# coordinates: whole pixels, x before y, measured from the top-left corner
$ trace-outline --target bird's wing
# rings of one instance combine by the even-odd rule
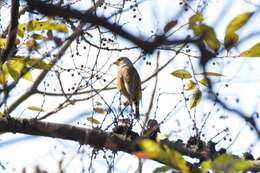
[[[125,88],[131,99],[131,101],[135,101],[140,100],[141,96],[141,84],[140,77],[138,73],[134,67],[125,67],[123,70],[123,79]]]
[[[128,68],[126,67],[121,67],[118,72],[117,80],[117,84],[118,88],[123,95],[129,100],[131,99],[129,91],[129,86],[128,88],[129,84],[127,84],[131,81],[129,81]]]

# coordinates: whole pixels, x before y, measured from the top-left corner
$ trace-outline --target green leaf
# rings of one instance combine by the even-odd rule
[[[196,35],[200,35],[201,33],[200,27],[199,27],[201,24],[203,20],[203,18],[202,13],[196,13],[196,14],[190,17],[189,20],[189,28],[193,30],[195,34]]]
[[[177,22],[177,20],[173,20],[169,22],[164,26],[164,32],[166,33],[170,30],[175,26],[176,26]]]
[[[213,168],[212,167],[212,161],[210,160],[206,161],[203,161],[201,165],[201,167],[202,173],[208,173],[209,169]]]
[[[192,78],[192,76],[187,70],[183,69],[179,69],[171,73],[172,75],[179,78],[186,79]]]
[[[215,72],[207,72],[203,73],[196,74],[196,75],[200,75],[213,76],[225,76],[223,74]]]
[[[1,77],[3,83],[4,76],[3,76],[5,73],[5,81],[7,81],[8,73],[16,82],[19,78],[23,77],[22,78],[29,81],[32,81],[32,74],[26,67],[25,61],[25,57],[21,56],[15,56],[17,57],[10,58],[3,66],[3,70],[4,72]]]
[[[100,121],[99,121],[93,117],[87,117],[87,121],[91,122],[93,124],[101,124]]]
[[[136,155],[141,158],[155,158],[165,164],[170,166],[177,167],[182,173],[186,173],[190,172],[186,162],[183,157],[180,153],[172,149],[170,149],[166,146],[165,145],[163,149],[159,143],[156,143],[155,141],[148,139],[143,139],[138,142],[138,143],[140,147],[142,150],[141,152],[137,152]],[[164,170],[164,168],[159,168],[156,170]]]
[[[191,95],[190,104],[190,109],[194,108],[195,107],[199,104],[201,100],[202,94],[200,90],[200,89],[197,88],[194,92],[192,96]]]
[[[249,49],[250,50],[243,51],[240,55],[240,56],[247,57],[260,57],[260,43],[256,43],[256,44]]]
[[[229,50],[231,48],[238,42],[239,38],[239,37],[235,32],[247,23],[248,21],[254,13],[252,12],[246,12],[248,13],[244,13],[237,16],[230,22],[226,29],[226,33],[225,35],[224,42],[225,48]]]
[[[201,13],[198,13],[190,17],[189,22],[189,26],[193,31],[196,36],[201,36],[202,38],[206,43],[208,47],[216,52],[219,50],[220,46],[220,42],[217,38],[216,34],[213,28],[207,25],[202,23],[203,19],[203,17]]]
[[[200,26],[201,34],[203,39],[206,43],[208,47],[216,52],[219,50],[220,46],[220,42],[217,38],[216,34],[213,28],[207,25],[203,24]]]
[[[239,39],[239,36],[235,33],[226,33],[226,35],[224,39],[224,44],[226,49],[228,50],[235,46]]]
[[[187,90],[191,90],[195,88],[196,84],[193,80],[188,80],[185,85],[185,88],[183,89]]]
[[[164,173],[171,169],[169,166],[162,166],[160,167],[156,167],[158,168],[154,169],[153,173]]]
[[[251,166],[251,163],[249,161],[245,160],[239,160],[235,158],[234,157],[234,156],[227,154],[223,154],[219,156],[213,161],[212,168],[213,172],[220,172],[224,171],[233,172],[238,172],[243,171],[247,169]]]
[[[164,173],[171,169],[169,166],[160,166],[162,167],[158,167],[153,170],[153,173]]]
[[[239,171],[237,172],[245,170],[249,168],[250,168],[251,164],[249,161],[245,160],[238,160],[233,164],[232,168],[234,168],[234,170]]]
[[[23,60],[15,59],[11,59],[9,60],[3,65],[7,67],[8,72],[11,76],[13,79],[17,81],[21,76],[25,66],[25,64]],[[5,68],[4,66],[3,68]]]
[[[44,110],[41,108],[37,106],[30,106],[26,108],[33,111],[41,112],[45,112],[47,110]]]
[[[204,74],[202,75],[213,76],[224,76],[224,75],[219,73],[213,72],[206,72],[201,74]]]
[[[198,81],[198,82],[207,87],[209,86],[209,81],[205,78]]]
[[[43,60],[38,58],[32,58],[30,59],[26,59],[26,64],[30,66],[38,69],[49,70],[51,67],[51,65],[47,63]]]

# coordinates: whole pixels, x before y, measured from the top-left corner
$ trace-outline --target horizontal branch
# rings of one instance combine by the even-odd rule
[[[107,132],[97,129],[90,129],[64,124],[55,123],[43,121],[39,121],[35,119],[22,119],[4,118],[0,118],[0,132],[4,132],[19,133],[31,135],[50,137],[57,138],[74,141],[78,142],[81,144],[86,144],[96,148],[105,148],[114,151],[123,151],[131,154],[131,142],[126,139],[123,136]]]
[[[78,142],[83,145],[84,144],[89,145],[92,147],[100,149],[108,149],[115,152],[120,151],[130,154],[132,154],[140,149],[137,145],[137,141],[145,137],[140,137],[135,140],[131,140],[125,136],[117,134],[110,132],[106,132],[100,129],[92,129],[84,128],[66,124],[55,123],[43,121],[39,121],[35,119],[22,119],[4,118],[0,118],[0,132],[4,132],[21,133],[29,135],[43,136],[48,137],[57,138],[61,139],[74,141]],[[166,140],[162,140],[160,144],[165,145],[169,148],[173,149],[179,152],[183,155],[189,156],[193,158],[198,158],[209,159],[210,155],[207,151],[197,151],[191,147],[179,141],[175,142]],[[260,160],[251,161],[251,166],[250,170],[260,171]],[[192,172],[199,172],[199,170],[196,166],[189,163],[189,167],[191,168]],[[161,162],[159,161],[155,159],[155,161]]]

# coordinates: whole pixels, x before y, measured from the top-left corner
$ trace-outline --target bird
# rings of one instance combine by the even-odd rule
[[[129,106],[130,104],[132,111],[133,109],[133,105],[134,103],[135,111],[135,118],[139,119],[140,117],[139,109],[139,105],[142,95],[141,84],[141,80],[139,75],[131,60],[126,57],[120,57],[114,63],[118,68],[116,80],[116,85],[121,94],[128,100]]]

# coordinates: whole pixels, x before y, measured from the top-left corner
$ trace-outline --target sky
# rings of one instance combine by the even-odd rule
[[[67,172],[74,172],[83,165],[87,170],[90,163],[89,158],[93,151],[87,146],[80,146],[74,142],[42,137],[35,137],[17,134],[2,134],[0,138],[0,162],[6,166],[5,172],[16,172],[23,167],[29,168],[31,172],[33,167],[38,164],[45,169],[55,171],[59,160],[64,158],[64,166]],[[260,63],[258,59],[237,58],[216,58],[206,67],[211,71],[222,73],[224,77],[211,77],[215,84],[214,90],[220,92],[220,98],[232,106],[248,114],[259,111],[259,98],[260,72],[259,67]],[[191,130],[191,120],[182,101],[183,82],[169,73],[177,69],[184,69],[191,70],[191,62],[197,72],[201,72],[197,58],[189,58],[183,54],[179,54],[159,75],[158,89],[154,103],[154,107],[151,112],[151,117],[155,117],[160,123],[168,115],[167,121],[161,125],[162,134],[169,134],[172,140],[181,138],[185,141],[195,132]],[[211,113],[203,132],[206,140],[213,138],[215,142],[220,141],[216,147],[229,147],[229,151],[240,155],[245,151],[251,150],[254,156],[259,157],[260,150],[259,142],[248,126],[235,115],[217,106],[203,94],[203,98],[196,110],[198,125],[202,125],[205,119],[204,113]],[[123,28],[141,36],[148,36],[152,33],[162,33],[166,23],[172,20],[179,19],[176,28],[186,24],[189,18],[194,13],[191,9],[180,16],[179,1],[172,4],[173,0],[154,0],[152,1],[143,1],[136,10],[131,9],[120,19]],[[76,56],[76,43],[71,48],[58,64],[61,68],[68,69],[80,68],[82,64],[92,68],[96,56],[100,56],[97,65],[105,75],[106,82],[96,82],[93,87],[101,87],[116,76],[116,67],[111,65],[119,56],[127,56],[134,62],[141,54],[141,50],[128,50],[113,53],[105,51],[98,52],[95,48],[84,49],[85,44],[79,44],[80,55]],[[104,115],[93,113],[92,108],[96,101],[101,102],[105,108],[104,99],[108,105],[112,104],[113,110],[116,114],[119,102],[117,90],[103,92],[100,97],[96,97],[92,100],[80,102],[50,117],[46,121],[74,124],[91,129],[91,124],[85,119],[92,115],[100,121],[104,120]],[[232,0],[232,2],[223,0],[211,0],[204,13],[205,23],[214,27],[218,37],[222,44],[227,24],[240,13],[257,10],[251,3],[258,3],[254,1]],[[33,117],[38,114],[27,109],[28,106],[44,104],[44,109],[49,111],[55,108],[64,98],[45,97],[36,95],[21,105],[13,114],[18,117]],[[126,154],[117,153],[115,161],[115,172],[135,172],[138,162],[137,157]],[[146,60],[140,60],[135,65],[143,81],[155,71],[155,55],[145,55]],[[81,74],[88,76],[88,69],[84,67],[84,71],[78,69],[73,72],[61,71],[62,82],[66,91],[83,78]],[[107,167],[105,158],[110,160],[111,152],[104,153],[100,151],[93,163],[93,167],[98,172],[107,172]],[[141,114],[146,112],[151,95],[154,79],[142,85],[144,89],[141,107]],[[260,14],[256,13],[245,27],[238,32],[242,39],[248,33],[257,32],[257,21]],[[53,72],[45,78],[46,84],[39,87],[40,91],[49,84],[46,91],[53,92],[59,85]],[[240,52],[249,48],[259,40],[258,36],[241,43],[236,49],[231,50],[231,55],[239,55]],[[18,89],[13,92],[10,102],[23,92],[31,83],[27,81],[21,81]],[[161,51],[159,64],[162,65],[175,55],[169,51]],[[145,161],[144,168],[145,172],[150,172],[160,164],[150,161]],[[8,10],[1,8],[1,24],[8,23]],[[130,45],[126,40],[118,38],[119,44],[114,43],[115,47],[122,47]],[[108,16],[114,11],[104,10],[103,6],[97,12],[101,15]],[[89,33],[94,37],[88,39],[98,44],[97,32],[94,30]],[[173,37],[180,37],[192,31],[183,32],[181,28]],[[217,133],[229,126],[229,133],[222,133],[214,138]],[[83,2],[74,6],[84,9],[87,5]],[[108,116],[105,123],[104,128],[112,121],[112,117]],[[20,21],[27,21],[29,16],[23,15]],[[104,37],[113,39],[113,35],[104,33]],[[130,7],[134,2],[126,0],[126,5]],[[105,2],[116,4],[117,0],[110,0]],[[134,130],[141,130],[138,122]],[[203,86],[199,86],[203,92],[207,89]],[[46,49],[50,50],[52,45],[46,45]],[[195,47],[190,46],[191,50],[196,53]],[[84,98],[90,95],[82,95],[76,97]],[[34,71],[35,79],[39,71]],[[195,5],[203,1],[196,0]],[[236,139],[234,143],[228,139]],[[80,76],[75,72],[81,71]],[[110,86],[116,86],[113,82]],[[227,140],[222,139],[225,135]],[[191,91],[185,94],[190,95]],[[202,77],[198,75],[198,80]]]

